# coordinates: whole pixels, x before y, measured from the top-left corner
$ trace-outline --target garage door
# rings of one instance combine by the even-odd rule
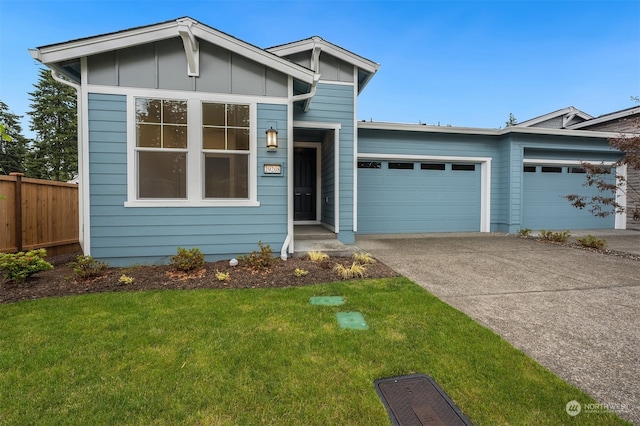
[[[576,194],[590,196],[599,194],[596,188],[583,186],[586,180],[584,170],[578,166],[564,165],[524,164],[522,228],[557,230],[584,229],[606,229],[615,227],[615,218],[613,214],[603,218],[597,217],[589,213],[587,209],[580,210],[574,207],[563,197],[570,194]],[[611,183],[615,182],[615,176],[613,171],[610,175]]]
[[[481,167],[479,163],[423,162],[390,161],[358,161],[358,232],[363,234],[382,233],[446,232],[480,231],[481,213]]]

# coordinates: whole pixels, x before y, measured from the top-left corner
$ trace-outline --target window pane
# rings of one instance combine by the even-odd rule
[[[228,119],[227,126],[238,127],[249,127],[249,107],[246,105],[227,105]]]
[[[139,181],[138,198],[142,199],[147,198],[186,198],[186,153],[166,152],[138,152],[138,175]]]
[[[224,128],[203,128],[203,149],[225,149],[225,132]]]
[[[205,198],[237,198],[244,199],[248,198],[248,155],[240,154],[205,154]]]
[[[227,149],[232,150],[249,150],[249,129],[228,129]]]
[[[136,101],[136,116],[137,122],[157,123],[161,123],[162,100],[146,99],[142,99],[138,98]]]
[[[207,103],[203,103],[202,107],[203,119],[203,125],[225,126],[225,104]]]
[[[187,124],[187,105],[186,101],[178,101],[165,100],[163,103],[163,123],[182,124]]]
[[[161,125],[151,124],[137,124],[137,147],[161,147]]]
[[[187,126],[180,126],[164,125],[163,128],[163,148],[187,148]]]

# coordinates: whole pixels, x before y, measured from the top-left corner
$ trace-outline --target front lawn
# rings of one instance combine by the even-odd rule
[[[0,424],[160,424],[196,424],[385,425],[391,423],[373,385],[374,379],[418,372],[431,375],[474,424],[563,424],[577,421],[581,424],[623,424],[619,418],[609,414],[581,414],[572,418],[564,411],[568,401],[595,402],[584,393],[562,381],[499,337],[403,277],[288,288],[229,290],[182,290],[91,294],[0,305]],[[366,330],[341,329],[334,315],[341,311],[361,311],[370,327]],[[343,306],[311,305],[310,296],[343,296],[346,302]]]

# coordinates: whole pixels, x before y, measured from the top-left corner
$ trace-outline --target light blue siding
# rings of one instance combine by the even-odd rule
[[[89,134],[91,255],[116,266],[144,263],[164,263],[179,247],[199,247],[209,260],[229,258],[258,249],[258,240],[270,245],[275,252],[279,252],[287,233],[287,195],[286,176],[287,106],[258,104],[258,124],[259,146],[257,156],[257,194],[260,207],[173,207],[125,208],[124,204],[127,199],[127,173],[126,96],[89,94]],[[269,153],[264,145],[264,132],[271,126],[278,129],[281,149]],[[264,163],[283,163],[283,174],[278,176],[263,176],[262,171]]]
[[[353,174],[354,154],[354,87],[350,85],[337,85],[326,83],[319,83],[316,94],[311,102],[309,111],[305,113],[299,108],[294,109],[294,120],[314,122],[333,123],[339,123],[341,127],[339,134],[339,153],[333,153],[339,155],[339,202],[340,210],[338,239],[342,242],[352,244],[355,240],[355,235],[353,231],[354,194],[353,187],[354,183]],[[326,219],[331,220],[329,213]],[[326,159],[329,163],[333,159]],[[327,161],[323,160],[323,165]]]

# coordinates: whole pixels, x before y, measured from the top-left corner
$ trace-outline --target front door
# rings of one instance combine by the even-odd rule
[[[294,151],[294,221],[316,221],[316,216],[316,149],[312,148],[304,148],[296,147]]]

